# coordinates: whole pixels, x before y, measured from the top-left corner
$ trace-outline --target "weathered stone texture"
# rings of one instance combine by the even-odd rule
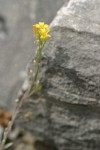
[[[23,127],[30,131],[35,135],[41,140],[56,146],[60,150],[100,150],[100,22],[100,0],[70,0],[69,5],[65,4],[59,12],[57,16],[54,20],[51,25],[52,33],[52,37],[48,44],[46,45],[45,49],[45,53],[48,57],[47,58],[47,65],[43,67],[45,67],[45,72],[42,77],[42,81],[44,90],[38,97],[33,96],[33,99],[30,99],[23,104],[22,111],[20,115],[21,119],[27,111],[32,111],[32,118],[28,121],[20,119],[19,121]]]

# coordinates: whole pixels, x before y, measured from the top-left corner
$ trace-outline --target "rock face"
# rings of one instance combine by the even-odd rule
[[[0,0],[0,106],[6,106],[10,109],[14,108],[13,107],[13,101],[16,96],[18,92],[18,90],[21,86],[23,81],[22,77],[26,68],[27,63],[28,63],[35,51],[33,35],[32,28],[32,24],[37,22],[38,21],[45,21],[49,24],[56,14],[56,11],[63,5],[64,1],[60,0],[55,0],[55,4],[56,6],[54,10],[53,0],[20,0],[10,0],[8,1]],[[47,18],[46,14],[50,14]]]
[[[52,38],[46,46],[44,52],[47,56],[48,63],[44,66],[45,70],[45,73],[42,77],[42,81],[44,89],[40,96],[34,97],[26,101],[23,105],[22,110],[20,114],[20,118],[24,118],[24,115],[28,112],[32,111],[32,116],[28,121],[24,119],[20,119],[18,120],[21,125],[32,133],[38,138],[46,143],[53,145],[55,145],[58,150],[100,150],[100,8],[100,0],[70,0],[70,3],[64,5],[54,20],[51,25],[52,33]]]

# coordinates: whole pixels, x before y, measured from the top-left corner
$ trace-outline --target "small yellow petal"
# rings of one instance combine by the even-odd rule
[[[40,37],[41,41],[45,41],[47,38],[51,37],[49,34],[50,30],[49,25],[48,25],[43,22],[39,22],[38,24],[33,25],[33,30],[35,35],[38,41]]]
[[[49,27],[46,23],[44,26],[44,28],[48,28]]]
[[[36,25],[33,25],[33,30],[35,35],[39,34],[38,33],[38,31]]]
[[[36,27],[39,28],[39,24],[36,24]]]
[[[52,36],[48,34],[47,36],[50,37]]]
[[[39,22],[40,27],[41,26],[44,26],[44,22]]]

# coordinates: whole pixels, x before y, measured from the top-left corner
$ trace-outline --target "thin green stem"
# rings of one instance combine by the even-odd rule
[[[42,50],[44,46],[46,41],[42,42],[40,38],[40,37],[39,35],[39,39],[37,52],[35,58],[35,75],[31,75],[32,82],[31,80],[31,83],[29,79],[29,86],[27,90],[23,92],[20,98],[17,99],[19,100],[17,104],[16,102],[16,107],[14,111],[14,113],[12,117],[12,119],[9,123],[7,128],[6,128],[4,132],[3,139],[0,145],[0,150],[4,150],[4,149],[8,135],[11,130],[12,127],[17,115],[24,100],[25,99],[29,98],[30,96],[39,90],[39,79],[40,65],[42,54]]]

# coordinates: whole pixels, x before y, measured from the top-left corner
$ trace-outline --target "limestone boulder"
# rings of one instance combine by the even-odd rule
[[[32,133],[39,139],[44,142],[55,146],[59,150],[100,150],[100,8],[100,0],[70,0],[68,4],[66,3],[59,11],[57,15],[51,24],[52,37],[45,47],[44,52],[46,56],[46,62],[42,69],[44,69],[44,73],[41,79],[43,90],[40,95],[34,96],[23,104],[20,115],[18,121],[22,127],[28,130]],[[32,117],[28,120],[22,119],[27,112],[32,112]]]

